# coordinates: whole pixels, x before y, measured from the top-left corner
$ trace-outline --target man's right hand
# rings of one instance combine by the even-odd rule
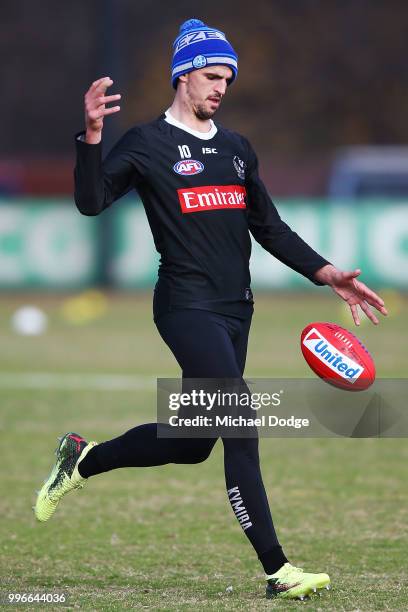
[[[106,91],[113,83],[110,77],[103,77],[93,83],[85,95],[85,116],[86,134],[85,141],[90,144],[98,144],[101,140],[102,136],[103,122],[105,116],[120,111],[120,106],[115,106],[106,108],[106,104],[120,99],[122,95],[118,94],[109,96],[105,96]]]

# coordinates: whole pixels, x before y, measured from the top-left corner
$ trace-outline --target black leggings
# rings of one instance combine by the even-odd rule
[[[179,363],[184,378],[242,379],[246,358],[248,337],[251,319],[243,320],[202,310],[188,309],[165,314],[156,323],[159,332]],[[237,518],[258,555],[267,573],[273,573],[286,561],[276,535],[260,470],[257,438],[223,438],[225,477],[228,497]],[[170,463],[190,464],[201,462],[208,458],[216,442],[216,438],[157,438],[157,423],[151,423],[135,427],[119,437],[94,447],[80,465],[80,473],[85,477],[122,467],[138,467],[155,466]]]

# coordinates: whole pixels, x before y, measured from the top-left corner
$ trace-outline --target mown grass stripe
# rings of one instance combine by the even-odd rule
[[[0,389],[32,389],[49,390],[47,389],[70,390],[121,391],[144,390],[155,390],[156,386],[156,378],[147,376],[135,376],[115,374],[95,374],[73,373],[33,372],[16,373],[10,372],[0,372]]]

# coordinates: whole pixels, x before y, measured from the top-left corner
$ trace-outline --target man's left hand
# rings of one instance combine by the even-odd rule
[[[331,286],[334,292],[347,302],[350,308],[354,322],[357,326],[361,324],[357,307],[358,305],[375,326],[380,322],[372,311],[370,305],[378,310],[385,317],[388,313],[384,305],[384,302],[379,296],[360,281],[356,280],[361,273],[360,269],[348,272],[341,271],[331,265],[326,265],[320,269],[315,273],[315,277],[318,281]]]

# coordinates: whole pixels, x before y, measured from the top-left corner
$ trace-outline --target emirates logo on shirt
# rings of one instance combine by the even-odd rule
[[[177,191],[181,208],[183,214],[187,213],[198,212],[209,210],[236,209],[246,209],[246,188],[240,185],[218,185],[216,186],[206,186],[191,188],[178,189]]]

